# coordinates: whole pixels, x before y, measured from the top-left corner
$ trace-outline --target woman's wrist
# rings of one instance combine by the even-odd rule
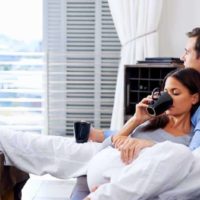
[[[133,122],[136,128],[138,126],[143,123],[144,123],[144,120],[142,119],[138,119],[136,115],[133,115],[130,120],[131,120],[132,124]]]

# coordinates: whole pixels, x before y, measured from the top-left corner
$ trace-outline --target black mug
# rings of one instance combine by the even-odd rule
[[[74,132],[75,138],[77,143],[84,143],[88,141],[89,135],[91,124],[89,122],[83,121],[78,121],[74,123]]]
[[[172,106],[173,102],[173,101],[172,97],[167,93],[169,92],[161,92],[156,100],[153,100],[149,106],[147,107],[147,111],[149,115],[153,116],[157,116],[163,113]]]

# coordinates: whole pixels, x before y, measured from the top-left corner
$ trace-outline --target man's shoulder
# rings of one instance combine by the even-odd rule
[[[197,110],[195,112],[192,117],[192,122],[194,126],[197,126],[195,125],[200,124],[200,105]]]
[[[196,111],[195,110],[194,117],[196,115],[200,115],[200,105]]]

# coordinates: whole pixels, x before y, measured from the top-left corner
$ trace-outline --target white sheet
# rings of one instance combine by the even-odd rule
[[[195,163],[193,154],[188,148],[183,145],[169,142],[164,142],[156,145],[154,147],[143,150],[138,158],[128,166],[124,167],[122,171],[112,174],[111,181],[110,183],[107,183],[101,186],[94,192],[88,196],[93,200],[130,200],[139,200],[162,199],[168,199],[171,197],[171,193],[165,193],[165,197],[160,195],[167,191],[170,191],[182,182],[186,180]],[[200,188],[200,185],[196,186]]]
[[[186,178],[182,180],[180,184],[179,184],[174,188],[166,192],[165,192],[159,196],[159,199],[166,200],[164,199],[171,200],[177,199],[180,200],[199,200],[200,198],[200,147],[192,152],[194,160],[192,167]],[[184,168],[184,165],[183,166]]]
[[[55,177],[64,179],[72,177],[76,177],[83,174],[86,174],[86,170],[88,162],[101,148],[102,145],[98,143],[90,142],[82,144],[77,144],[72,140],[64,137],[56,136],[51,136],[32,134],[20,132],[16,132],[12,130],[2,129],[0,131],[0,151],[4,151],[6,161],[5,165],[14,165],[23,171],[31,173],[37,175],[42,175],[48,173]]]
[[[151,199],[172,200],[196,199],[200,194],[200,149],[198,149],[193,152],[183,145],[169,142],[162,142],[150,148],[144,149],[136,160],[129,165],[124,167],[117,172],[113,170],[107,172],[106,176],[111,178],[111,182],[101,186],[93,193],[90,196],[92,200],[123,200]],[[83,174],[85,174],[88,163],[96,153],[100,151],[102,147],[102,144],[93,143],[77,144],[73,141],[60,136],[43,136],[39,135],[16,132],[9,130],[0,130],[0,150],[3,151],[6,157],[6,165],[14,165],[23,170],[35,174],[40,175],[48,173],[59,178],[67,178]]]

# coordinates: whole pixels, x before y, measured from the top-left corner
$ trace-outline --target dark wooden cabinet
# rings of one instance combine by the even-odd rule
[[[124,118],[126,122],[134,113],[135,111],[135,105],[143,98],[150,94],[154,88],[159,87],[162,83],[163,78],[167,75],[166,74],[180,66],[173,64],[160,64],[162,65],[154,64],[149,64],[151,65],[145,64],[137,64],[135,65],[125,65],[125,79],[124,110],[125,117]]]

